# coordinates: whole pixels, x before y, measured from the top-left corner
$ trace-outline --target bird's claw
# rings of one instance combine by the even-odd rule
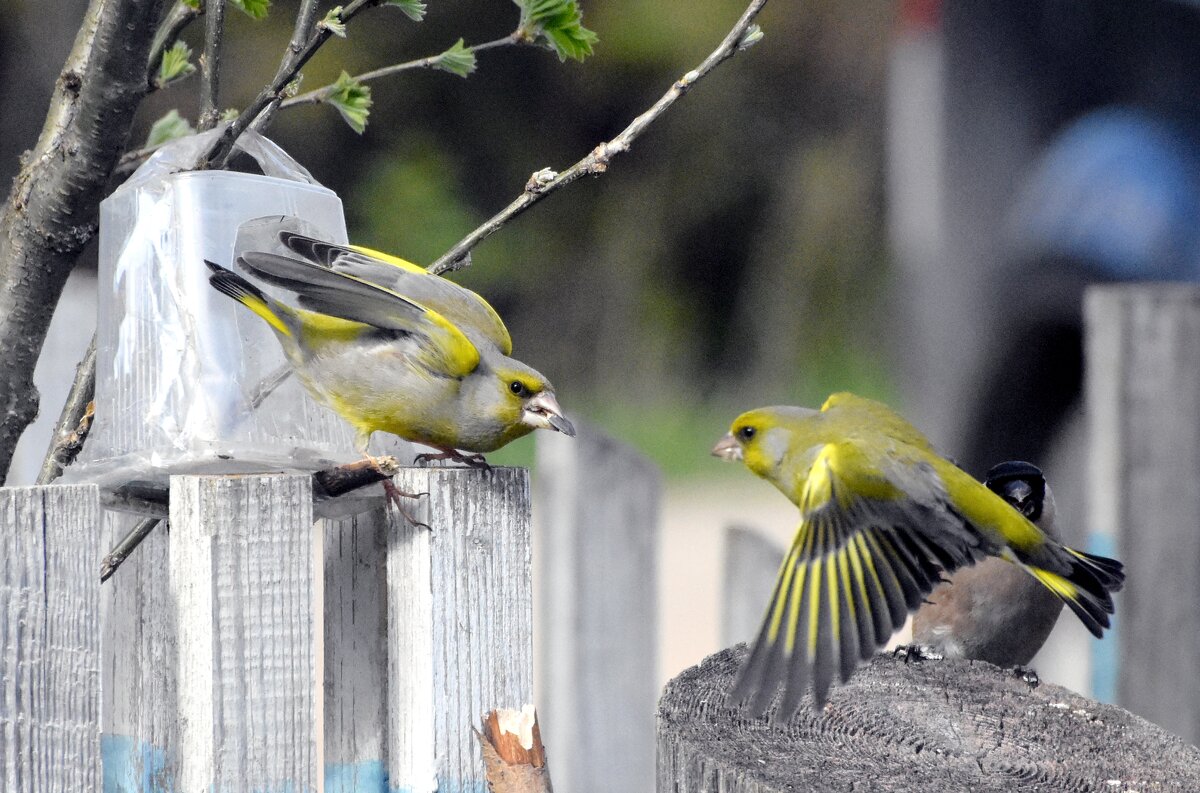
[[[422,528],[432,532],[431,526],[414,518],[405,506],[401,499],[407,498],[414,499],[430,495],[426,493],[406,493],[398,489],[390,479],[384,479],[382,483],[384,488],[387,501],[389,505],[402,515],[409,524],[417,528]]]
[[[942,660],[945,656],[930,647],[913,643],[915,644],[901,645],[896,647],[893,651],[893,657],[902,659],[906,664],[912,661]]]
[[[449,460],[453,462],[461,463],[469,467],[491,471],[491,466],[487,463],[483,454],[478,453],[467,455],[453,449],[445,449],[437,453],[424,453],[414,456],[414,463],[418,465],[437,460]]]
[[[1032,688],[1037,688],[1040,684],[1040,679],[1036,671],[1032,668],[1019,665],[1012,667],[1011,671],[1014,676],[1020,679]]]

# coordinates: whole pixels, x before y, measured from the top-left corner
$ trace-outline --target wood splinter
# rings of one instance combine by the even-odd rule
[[[475,731],[481,742],[488,785],[491,793],[549,793],[553,791],[536,713],[532,704],[526,704],[520,709],[499,709],[488,712],[483,719],[483,732]]]

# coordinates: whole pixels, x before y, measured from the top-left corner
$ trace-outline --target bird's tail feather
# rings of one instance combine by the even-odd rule
[[[229,270],[205,259],[206,264],[212,272],[209,278],[209,283],[220,292],[240,303],[265,321],[278,332],[289,337],[293,336],[293,331],[280,314],[280,305],[244,278]]]
[[[1114,614],[1114,605],[1110,593],[1119,590],[1123,584],[1124,576],[1122,565],[1118,561],[1063,547],[1068,569],[1067,574],[1060,574],[1029,564],[1021,564],[1025,569],[1069,607],[1095,636],[1102,637],[1104,629],[1110,627],[1109,615]]]

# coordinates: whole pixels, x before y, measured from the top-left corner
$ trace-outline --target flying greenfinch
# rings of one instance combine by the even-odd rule
[[[960,569],[935,588],[913,617],[913,643],[931,649],[945,657],[986,661],[1002,667],[1024,666],[1029,663],[1048,638],[1062,609],[1063,602],[1048,589],[1016,566],[996,557],[987,557],[973,566]],[[1052,542],[1060,539],[1055,523],[1056,509],[1053,495],[1040,469],[1028,462],[1010,461],[995,466],[985,474],[984,484],[1039,528]]]
[[[1071,608],[1095,635],[1100,636],[1114,607],[1109,593],[1120,588],[1124,576],[1119,562],[1070,549],[1056,542],[1005,500],[937,453],[925,437],[886,405],[846,393],[832,394],[819,411],[796,407],[767,407],[742,414],[712,451],[716,456],[741,462],[782,491],[800,509],[800,526],[783,563],[759,634],[729,697],[761,714],[781,686],[784,691],[775,718],[790,718],[811,682],[813,707],[822,708],[835,675],[845,682],[859,663],[881,648],[945,575],[991,555],[1012,562]]]
[[[511,357],[512,343],[508,330],[491,306],[474,292],[401,259],[361,247],[333,244],[285,230],[276,235],[289,255],[253,250],[240,254],[236,263],[255,278],[295,294],[297,308],[275,299],[238,274],[208,261],[211,285],[269,323],[297,377],[315,400],[336,412],[356,429],[356,446],[365,456],[372,432],[386,432],[438,450],[421,458],[451,460],[485,467],[484,455],[538,428],[574,435],[574,428],[562,412],[549,380],[533,368]]]

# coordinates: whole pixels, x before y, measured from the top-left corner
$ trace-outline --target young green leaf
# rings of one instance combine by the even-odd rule
[[[464,45],[464,41],[461,37],[455,44],[439,55],[434,67],[465,78],[476,69],[476,59],[474,53]]]
[[[197,11],[201,9],[201,0],[181,0],[182,4]]]
[[[157,147],[169,141],[192,134],[194,130],[188,121],[180,115],[177,109],[173,109],[154,122],[150,130],[145,144],[147,148]]]
[[[396,6],[407,16],[414,21],[419,22],[423,20],[426,12],[426,3],[421,0],[386,0],[386,4]]]
[[[160,62],[158,75],[155,82],[160,88],[174,81],[182,79],[195,72],[196,67],[190,63],[191,50],[183,41],[176,41],[170,48],[164,51]]]
[[[343,70],[325,101],[334,106],[346,122],[355,132],[362,134],[365,129],[371,103],[370,87],[358,81]]]
[[[529,40],[540,41],[556,52],[561,60],[569,58],[581,61],[592,53],[594,44],[598,43],[598,35],[582,26],[582,13],[576,0],[513,0],[522,11],[519,32]]]
[[[230,0],[233,5],[255,20],[260,20],[265,18],[268,14],[269,8],[271,4],[271,0]]]
[[[346,26],[340,17],[344,7],[339,5],[331,8],[322,21],[318,23],[318,27],[327,29],[334,35],[342,38],[346,38]]]

